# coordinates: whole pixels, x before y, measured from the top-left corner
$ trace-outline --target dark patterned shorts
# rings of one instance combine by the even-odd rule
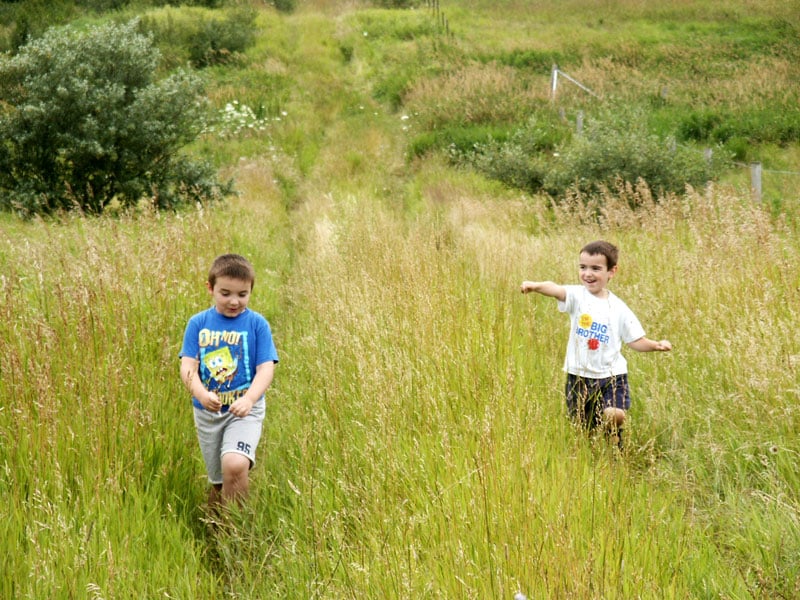
[[[628,411],[630,407],[630,395],[627,374],[618,375],[600,379],[589,378],[568,374],[566,385],[566,402],[569,416],[587,428],[593,428],[601,423],[602,413],[605,408],[614,407]]]

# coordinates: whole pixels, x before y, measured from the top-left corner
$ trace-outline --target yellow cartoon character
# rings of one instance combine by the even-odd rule
[[[237,370],[238,364],[238,360],[232,357],[229,347],[226,346],[205,355],[203,360],[213,379],[219,383],[223,383],[232,380]]]

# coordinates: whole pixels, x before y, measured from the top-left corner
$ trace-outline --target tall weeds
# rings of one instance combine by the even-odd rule
[[[554,207],[430,159],[403,163],[404,121],[374,103],[358,76],[391,47],[353,41],[352,61],[338,61],[331,31],[352,33],[346,14],[334,20],[301,15],[283,20],[278,42],[283,73],[302,72],[305,89],[292,96],[282,128],[219,148],[241,194],[226,206],[203,212],[51,222],[0,220],[0,495],[0,540],[8,550],[0,587],[2,597],[475,598],[511,598],[518,589],[531,598],[797,597],[799,522],[797,364],[793,333],[798,317],[797,218],[776,218],[741,190],[713,187],[655,200],[645,188],[623,187],[588,203],[575,196]],[[202,281],[214,255],[233,250],[250,256],[258,270],[252,306],[270,319],[281,355],[248,502],[210,523],[203,509],[206,484],[194,436],[189,399],[177,376],[177,354],[185,320],[209,302]],[[564,414],[562,365],[567,324],[552,300],[520,295],[519,282],[528,278],[575,282],[578,248],[595,238],[607,238],[621,248],[620,270],[611,287],[636,311],[650,336],[673,340],[672,354],[628,354],[633,392],[627,453],[620,457],[600,439],[573,430]],[[225,101],[247,87],[243,78],[220,85]],[[303,53],[291,50],[302,30]]]

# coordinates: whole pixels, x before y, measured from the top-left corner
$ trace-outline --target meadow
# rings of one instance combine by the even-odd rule
[[[239,62],[207,69],[211,102],[252,107],[257,126],[212,131],[190,148],[236,179],[239,194],[227,203],[163,215],[153,212],[23,221],[0,214],[0,522],[0,541],[6,549],[0,591],[1,598],[513,598],[518,591],[530,598],[800,598],[800,389],[795,324],[800,322],[799,184],[789,176],[779,199],[758,204],[735,174],[684,194],[655,198],[643,185],[625,185],[591,201],[573,197],[556,202],[506,187],[449,161],[445,152],[410,158],[407,147],[422,130],[498,120],[516,124],[526,111],[548,106],[549,65],[555,52],[575,76],[607,94],[643,104],[666,83],[677,102],[652,118],[713,101],[766,105],[792,95],[794,49],[779,36],[762,49],[773,23],[797,31],[797,16],[782,3],[665,1],[650,9],[642,3],[442,2],[452,34],[443,35],[426,10],[379,10],[351,2],[315,0],[286,16],[258,3],[260,36]],[[280,356],[248,502],[213,520],[205,511],[206,483],[187,393],[179,380],[177,356],[186,319],[210,303],[203,282],[213,256],[231,250],[251,257],[258,272],[251,306],[270,320]],[[673,341],[671,354],[628,353],[633,400],[626,452],[574,429],[565,416],[562,365],[568,324],[552,300],[519,294],[524,278],[577,283],[577,254],[583,243],[600,237],[618,244],[622,258],[611,288],[635,310],[650,337]],[[796,170],[797,142],[752,148],[748,157],[773,161],[775,170]],[[522,48],[546,67],[509,71],[499,58],[519,55]],[[703,55],[701,84],[679,66]],[[571,90],[562,101],[570,114],[587,100]],[[152,10],[152,19],[168,19],[171,9]]]

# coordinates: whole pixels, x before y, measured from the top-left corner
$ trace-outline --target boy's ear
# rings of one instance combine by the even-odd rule
[[[615,266],[610,269],[609,268],[609,273],[610,277],[616,274],[618,266],[619,265],[615,265]]]
[[[206,280],[205,285],[209,293],[213,294],[213,288],[209,282],[207,281]]]

